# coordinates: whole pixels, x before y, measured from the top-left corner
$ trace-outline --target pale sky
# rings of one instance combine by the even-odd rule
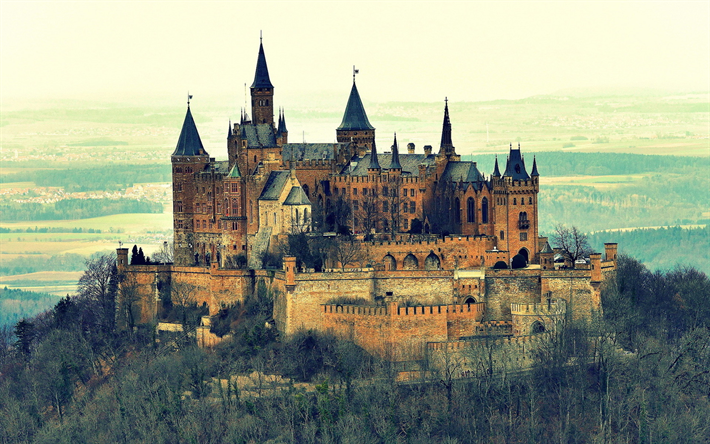
[[[261,29],[272,82],[282,105],[298,106],[313,93],[337,94],[344,102],[352,81],[352,64],[361,70],[356,82],[368,101],[440,101],[446,96],[455,101],[521,98],[568,88],[607,87],[659,88],[678,91],[710,91],[710,2],[254,2],[0,1],[0,98],[4,103],[17,97],[52,98],[79,98],[163,95],[183,97],[188,90],[195,95],[224,95],[230,101],[243,101],[244,83],[252,84]]]

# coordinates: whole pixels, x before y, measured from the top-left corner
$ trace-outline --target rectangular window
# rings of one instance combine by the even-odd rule
[[[364,196],[368,195],[367,194],[368,189],[366,188],[365,187],[362,191],[362,195]]]
[[[238,184],[236,183],[232,183],[231,186],[231,191],[233,192],[237,192],[237,188]]]
[[[383,187],[382,191],[382,195],[384,196],[388,196],[388,187],[384,186],[386,187]]]
[[[389,210],[389,205],[387,201],[383,201],[383,212],[388,212]]]
[[[217,213],[221,214],[222,210],[222,206],[221,203],[218,203],[217,206]]]
[[[358,193],[358,192],[357,188],[353,188],[352,193],[355,197]]]
[[[359,202],[357,201],[353,201],[353,212],[355,212],[359,211]]]
[[[407,189],[403,189],[403,197],[407,197]]]
[[[405,230],[408,230],[409,228],[409,221],[408,219],[404,219],[403,224]]]
[[[410,213],[415,214],[416,212],[416,202],[410,202]]]
[[[527,232],[521,232],[520,235],[520,241],[527,241]]]

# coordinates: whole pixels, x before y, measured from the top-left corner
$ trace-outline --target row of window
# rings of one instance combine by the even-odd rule
[[[397,197],[397,189],[392,188],[391,193],[387,186],[382,187],[382,196],[390,196]],[[408,189],[406,188],[402,190],[402,197],[415,197],[416,193],[416,189]],[[334,190],[334,194],[338,195],[339,193],[344,195],[347,194],[347,188],[339,188],[335,187]],[[360,191],[362,196],[367,196],[368,193],[373,194],[368,188],[364,188]],[[358,196],[358,188],[353,188],[352,191],[353,196]]]
[[[372,202],[364,201],[362,205],[362,210],[366,212],[370,212],[374,213],[378,212],[378,202]],[[387,201],[382,201],[382,212],[391,212],[395,213],[399,210],[399,206],[396,202],[391,204]],[[415,214],[416,212],[416,202],[402,202],[402,211],[405,213],[410,212],[408,213]],[[352,201],[352,207],[353,213],[360,211],[360,205],[359,201]]]
[[[183,171],[183,168],[179,166],[178,166],[176,167],[175,168],[175,173],[183,173],[183,172],[187,173],[191,173],[193,172],[192,167],[186,166]]]
[[[501,205],[505,205],[507,199],[500,197],[499,196],[496,200],[496,204]],[[525,205],[525,198],[521,196],[520,201],[520,205]],[[532,197],[528,197],[528,204],[531,205],[533,204],[533,199]],[[517,198],[513,198],[513,205],[518,205],[518,200]]]

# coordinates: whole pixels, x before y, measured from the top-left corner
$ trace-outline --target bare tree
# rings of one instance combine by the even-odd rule
[[[358,263],[361,263],[365,257],[364,250],[361,243],[353,236],[341,236],[334,241],[330,248],[331,256],[335,262],[340,264],[342,270],[344,271],[347,265]]]
[[[388,223],[388,231],[393,235],[401,231],[402,222],[403,218],[402,214],[408,210],[409,203],[409,199],[404,197],[402,194],[401,186],[402,182],[401,177],[395,177],[389,184],[387,194],[383,192],[384,198],[383,204],[385,207],[383,210],[384,215]]]
[[[380,219],[380,214],[378,210],[379,196],[376,189],[369,189],[367,194],[363,195],[362,199],[357,207],[357,211],[354,211],[354,216],[358,218],[358,225],[362,226],[362,231],[363,231],[367,240],[370,237],[372,232],[377,229],[378,223]]]
[[[153,262],[162,263],[173,263],[174,259],[174,248],[173,243],[168,241],[164,241],[162,246],[160,250],[156,251],[153,256]]]
[[[79,296],[87,300],[95,322],[104,333],[110,333],[113,329],[115,325],[115,313],[118,279],[115,256],[108,254],[86,260],[86,269],[80,278],[78,284],[78,292]]]
[[[575,266],[575,261],[587,257],[592,251],[586,235],[580,231],[575,225],[569,228],[559,223],[555,228],[555,231],[552,235],[552,241],[554,245],[562,250],[562,253],[566,260],[571,263],[573,269]]]

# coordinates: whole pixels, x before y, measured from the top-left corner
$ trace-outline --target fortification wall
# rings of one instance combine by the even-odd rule
[[[486,269],[485,300],[487,304],[486,320],[512,320],[510,310],[511,304],[524,304],[540,302],[541,289],[540,276],[540,270],[498,270]]]
[[[210,315],[216,314],[221,308],[244,300],[245,296],[253,291],[253,273],[248,270],[233,270],[219,269],[214,262],[212,267],[180,267],[169,265],[129,265],[122,268],[123,277],[122,290],[135,304],[138,322],[149,322],[157,316],[162,305],[161,301],[170,296],[174,303],[180,303],[179,299],[185,302],[208,305]],[[125,300],[123,295],[118,300]]]
[[[482,320],[484,309],[483,304],[399,307],[394,302],[384,306],[322,305],[323,328],[327,331],[339,337],[353,341],[369,352],[389,360],[398,361],[425,359],[426,354],[426,342],[431,341],[445,341],[453,334],[459,337],[462,332],[472,331],[474,325]]]
[[[422,237],[422,241],[416,236],[397,236],[396,240],[369,242],[363,243],[368,252],[368,257],[372,264],[384,264],[384,258],[389,255],[395,259],[397,270],[406,269],[405,258],[410,254],[417,259],[417,269],[424,270],[431,261],[427,263],[426,258],[430,255],[435,255],[439,262],[438,269],[452,270],[456,268],[473,268],[480,267],[482,262],[491,260],[486,257],[488,250],[492,250],[495,245],[495,238],[483,236],[468,236],[462,235],[433,239],[429,237]],[[498,251],[499,256],[503,252]]]

